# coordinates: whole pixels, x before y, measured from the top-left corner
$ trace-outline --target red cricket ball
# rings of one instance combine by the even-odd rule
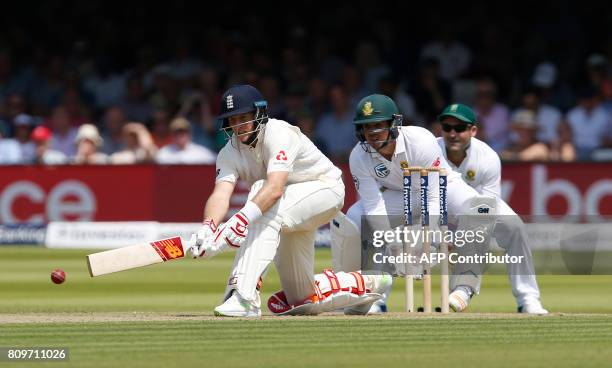
[[[60,284],[64,282],[66,277],[65,272],[61,269],[54,269],[51,273],[51,280],[56,284]]]

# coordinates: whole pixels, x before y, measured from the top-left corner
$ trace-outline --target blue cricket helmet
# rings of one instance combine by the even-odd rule
[[[226,90],[222,97],[220,113],[217,117],[221,128],[230,139],[231,135],[231,130],[228,123],[228,118],[232,116],[251,112],[255,113],[254,119],[240,124],[246,124],[254,122],[254,129],[241,135],[250,135],[249,139],[244,144],[250,144],[256,140],[257,134],[268,120],[267,107],[267,103],[260,92],[254,87],[250,85],[237,85]]]
[[[227,118],[231,116],[255,111],[259,108],[263,108],[267,107],[267,103],[259,91],[254,87],[250,85],[237,85],[226,90],[221,99],[221,113],[217,118],[224,121],[224,126]]]

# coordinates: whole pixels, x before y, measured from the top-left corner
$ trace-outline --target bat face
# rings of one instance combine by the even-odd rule
[[[174,237],[146,243],[143,243],[87,255],[87,259],[90,275],[93,277],[111,273],[150,265],[165,262],[176,259],[183,258],[189,248],[181,237]]]

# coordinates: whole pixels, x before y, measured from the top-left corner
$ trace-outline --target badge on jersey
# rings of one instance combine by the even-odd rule
[[[466,172],[466,176],[467,180],[473,181],[475,179],[476,173],[474,170],[470,169]]]
[[[432,165],[432,167],[437,167],[439,166],[441,162],[439,156],[434,162]]]
[[[408,162],[406,161],[401,161],[400,163],[400,167],[403,169],[407,169],[409,166]]]
[[[386,166],[384,163],[379,163],[381,164],[376,165],[374,169],[376,174],[379,178],[383,178],[387,177],[390,173],[390,171]]]
[[[276,160],[281,161],[287,161],[287,157],[285,152],[286,151],[282,150],[276,155]]]

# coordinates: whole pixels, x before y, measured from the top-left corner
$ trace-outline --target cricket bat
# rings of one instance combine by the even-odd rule
[[[87,256],[88,269],[91,277],[94,277],[116,272],[132,269],[183,258],[190,247],[192,243],[184,241],[180,236],[148,242],[91,254]]]

